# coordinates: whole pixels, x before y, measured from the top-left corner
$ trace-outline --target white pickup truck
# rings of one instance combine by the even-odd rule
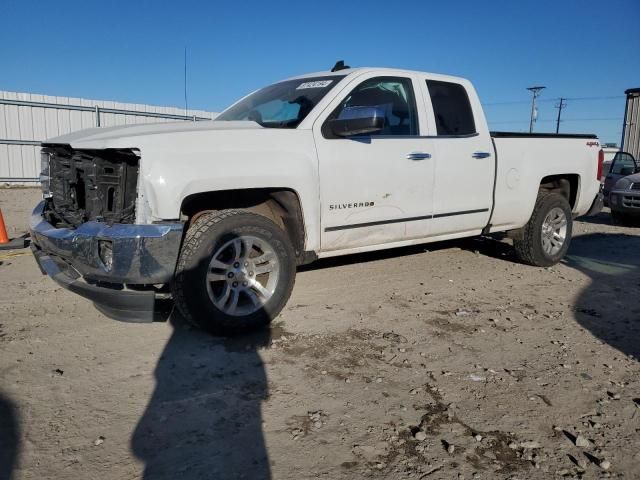
[[[573,218],[601,210],[600,180],[603,156],[597,138],[592,135],[557,135],[490,132],[473,84],[462,78],[396,69],[336,67],[332,70],[284,80],[254,92],[231,106],[212,121],[98,128],[53,138],[42,145],[44,201],[35,208],[31,220],[32,249],[42,270],[63,286],[93,301],[100,311],[119,320],[152,321],[158,300],[173,301],[183,315],[211,333],[234,334],[267,325],[285,306],[294,285],[296,266],[320,258],[507,231],[521,260],[536,266],[552,266],[565,255],[571,239]]]

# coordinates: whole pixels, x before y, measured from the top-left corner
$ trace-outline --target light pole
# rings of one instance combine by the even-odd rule
[[[527,90],[531,91],[533,95],[532,98],[532,102],[530,118],[530,126],[529,133],[532,133],[533,131],[534,116],[536,111],[536,98],[540,95],[540,91],[546,88],[545,86],[534,86],[532,87],[528,87]]]

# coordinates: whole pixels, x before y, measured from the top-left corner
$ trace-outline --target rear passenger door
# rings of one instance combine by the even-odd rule
[[[462,234],[474,232],[485,227],[489,219],[492,206],[495,169],[494,148],[479,101],[474,89],[468,82],[460,83],[424,78],[425,100],[430,118],[431,136],[434,140],[435,179],[433,213],[430,235]]]

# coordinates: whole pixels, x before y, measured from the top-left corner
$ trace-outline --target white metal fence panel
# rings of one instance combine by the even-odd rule
[[[198,110],[188,110],[188,116],[183,108],[125,103],[68,97],[59,97],[28,93],[0,91],[0,183],[20,184],[25,185],[37,183],[40,169],[39,143],[49,138],[87,128],[182,120],[187,121],[213,119],[217,113]]]

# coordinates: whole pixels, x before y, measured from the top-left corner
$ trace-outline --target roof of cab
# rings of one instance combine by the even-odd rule
[[[428,72],[412,70],[392,68],[374,67],[358,67],[356,68],[347,68],[333,72],[329,71],[323,71],[305,74],[288,78],[283,81],[326,76],[349,75],[373,72],[379,72],[384,75],[404,75],[421,74],[437,80],[454,82],[455,83],[464,83],[469,81],[465,78]]]

